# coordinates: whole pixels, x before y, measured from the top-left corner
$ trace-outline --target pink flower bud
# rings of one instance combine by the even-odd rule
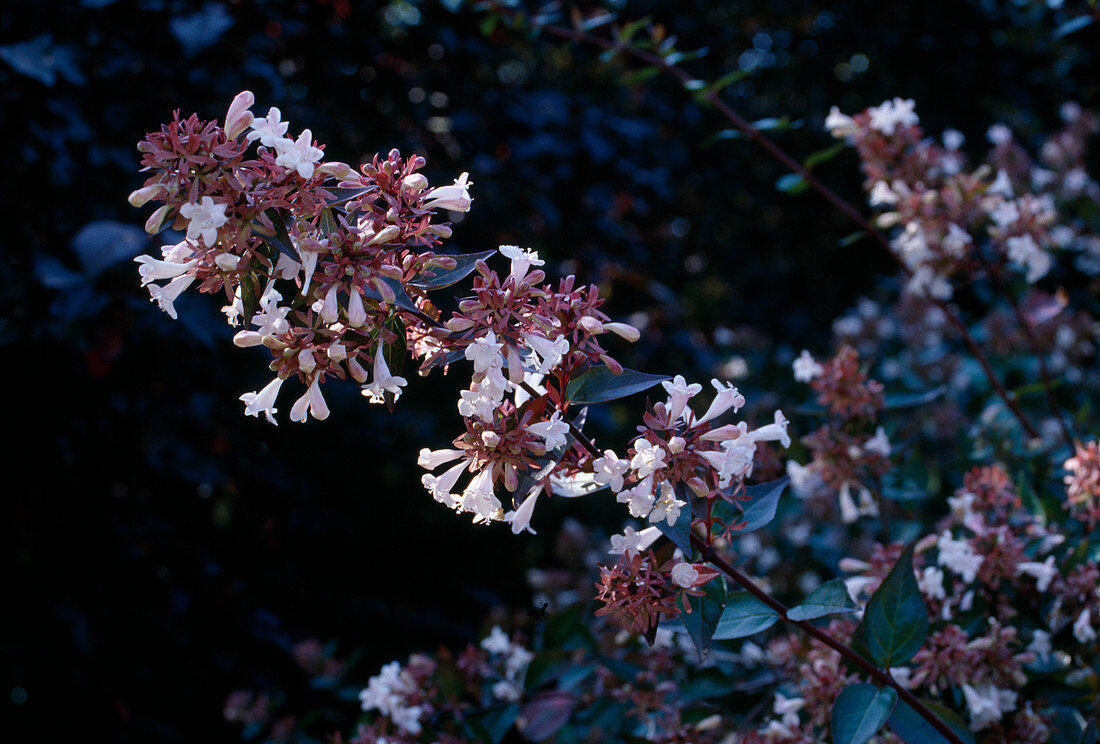
[[[153,184],[133,191],[128,198],[129,203],[135,207],[141,207],[150,200],[160,198],[167,193],[167,188],[162,184]]]
[[[234,345],[240,348],[245,348],[260,345],[263,341],[263,337],[259,332],[245,330],[241,331],[234,335],[233,340]]]
[[[355,172],[350,166],[345,163],[337,161],[332,161],[323,163],[315,169],[315,173],[333,177],[343,181],[354,176]]]
[[[394,225],[389,225],[376,234],[368,243],[368,245],[373,245],[386,242],[391,242],[392,240],[400,235],[401,229]]]
[[[417,193],[427,188],[429,184],[427,178],[421,174],[415,172],[402,180],[402,189]]]
[[[577,325],[587,332],[592,335],[597,335],[603,333],[605,330],[604,324],[594,317],[586,315],[578,320]]]
[[[628,324],[616,322],[609,322],[603,324],[604,329],[618,335],[629,342],[635,342],[639,340],[640,336],[640,332],[638,328]]]
[[[231,103],[225,118],[225,130],[229,139],[235,139],[241,134],[252,124],[254,117],[249,109],[254,103],[254,95],[249,91],[245,90],[237,94]]]
[[[164,221],[169,212],[170,208],[168,205],[163,205],[152,213],[145,224],[145,231],[150,235],[158,233],[160,231]]]

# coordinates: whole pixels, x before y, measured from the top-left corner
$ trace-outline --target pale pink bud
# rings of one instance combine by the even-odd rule
[[[668,442],[668,448],[672,454],[677,454],[683,451],[686,446],[686,440],[680,436],[673,436]]]
[[[634,342],[638,341],[640,337],[640,333],[639,329],[629,324],[617,322],[602,323],[605,330],[612,332],[629,342]]]
[[[337,161],[333,161],[323,163],[315,169],[315,173],[330,176],[342,180],[351,178],[356,172],[350,166],[345,163]]]
[[[598,358],[604,363],[613,374],[621,374],[623,370],[622,365],[616,360],[605,354],[600,354]]]
[[[468,318],[455,316],[448,320],[445,325],[449,331],[456,333],[470,329],[474,326],[474,322]]]
[[[243,330],[234,335],[233,340],[234,345],[240,348],[245,348],[259,345],[263,343],[263,337],[259,332]]]
[[[337,295],[339,286],[338,284],[333,284],[325,295],[320,312],[323,321],[327,323],[332,323],[336,322],[339,316],[338,299]]]
[[[365,383],[368,378],[368,372],[358,362],[357,358],[349,358],[346,363],[351,376],[357,383]]]
[[[228,272],[236,270],[239,264],[240,257],[224,252],[215,257],[215,263],[220,270]]]
[[[168,191],[163,184],[153,184],[136,190],[131,193],[128,198],[129,203],[135,207],[141,207],[149,201],[156,198],[159,198]]]
[[[447,239],[451,237],[453,233],[452,229],[447,225],[432,225],[425,231],[427,235],[434,236],[444,239]]]
[[[229,139],[235,139],[241,134],[252,124],[254,117],[249,109],[255,103],[253,93],[246,90],[237,94],[231,103],[225,118],[225,130]]]
[[[350,326],[355,327],[360,327],[365,324],[367,317],[361,296],[357,289],[353,286],[350,291],[350,296],[348,304],[348,321]]]
[[[402,186],[404,190],[410,191],[417,193],[428,187],[429,183],[425,176],[418,173],[414,173],[404,178],[402,182]]]
[[[144,230],[151,235],[159,232],[170,209],[169,205],[163,205],[152,213],[145,224]]]
[[[302,349],[298,355],[298,364],[301,371],[308,375],[316,368],[316,361],[310,349]]]
[[[604,324],[596,318],[586,315],[578,320],[577,325],[587,332],[592,335],[597,335],[603,333],[605,330]]]
[[[394,225],[389,225],[376,234],[368,243],[368,245],[373,245],[381,243],[390,242],[400,235],[401,229]]]
[[[335,362],[339,362],[345,360],[347,357],[345,345],[333,341],[327,348],[326,353],[329,359]]]
[[[494,431],[488,430],[483,432],[481,438],[484,445],[491,449],[496,448],[500,441],[500,436]]]

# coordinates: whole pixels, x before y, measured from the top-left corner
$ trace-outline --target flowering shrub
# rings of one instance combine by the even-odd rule
[[[172,317],[181,291],[223,292],[236,346],[268,348],[275,378],[263,389],[240,396],[247,413],[275,423],[281,386],[292,377],[305,389],[289,409],[292,422],[329,416],[321,385],[351,377],[370,401],[393,408],[410,382],[400,374],[410,358],[424,375],[470,366],[471,377],[457,404],[464,428],[448,448],[421,450],[422,483],[435,501],[480,523],[507,522],[515,534],[531,530],[539,497],[578,497],[609,490],[635,521],[611,537],[608,564],[599,567],[592,621],[578,608],[562,610],[532,649],[497,628],[477,648],[386,665],[358,695],[367,717],[352,736],[361,742],[500,740],[513,728],[529,740],[618,737],[663,741],[978,741],[1039,741],[1090,736],[1073,710],[1095,682],[1098,571],[1086,528],[1096,523],[1097,443],[1078,441],[1064,407],[1095,391],[1092,305],[1070,311],[1070,292],[1044,293],[1030,286],[1063,274],[1075,295],[1090,287],[1097,188],[1084,171],[1084,142],[1097,120],[1073,105],[1064,111],[1067,127],[1043,145],[1041,169],[1000,129],[991,130],[990,166],[967,170],[958,135],[947,134],[942,148],[923,139],[913,101],[896,99],[850,117],[833,110],[825,126],[858,150],[872,206],[889,209],[876,219],[902,269],[899,319],[911,312],[909,352],[922,360],[914,375],[946,386],[898,405],[860,359],[883,352],[874,334],[819,364],[807,350],[793,363],[794,379],[811,384],[824,425],[801,438],[810,462],[785,465],[795,492],[809,508],[838,516],[864,540],[877,527],[889,542],[836,561],[848,581],[809,576],[793,608],[729,560],[740,539],[775,520],[788,479],[768,480],[779,464],[772,442],[790,449],[789,420],[776,409],[758,427],[733,419],[748,401],[731,383],[713,378],[704,408],[700,383],[625,369],[602,344],[639,339],[640,330],[605,315],[597,285],[580,285],[573,275],[548,283],[537,252],[507,245],[479,254],[446,254],[451,229],[436,213],[471,209],[467,173],[448,186],[429,187],[420,157],[376,156],[358,170],[324,158],[309,129],[292,138],[277,109],[255,118],[247,90],[234,99],[222,124],[178,117],[139,145],[149,177],[130,202],[162,201],[145,226],[152,233],[169,224],[186,232],[181,241],[136,261],[153,300]],[[1067,492],[1053,515],[1036,495],[1028,507],[1002,464],[970,471],[934,533],[904,545],[891,538],[920,536],[920,512],[895,531],[884,514],[895,453],[885,427],[889,410],[917,405],[914,423],[936,436],[933,402],[983,377],[997,399],[973,440],[986,439],[1038,492],[1051,480],[1052,463],[1065,466]],[[1037,429],[954,305],[961,287],[992,308],[980,322],[1006,324],[1002,353],[1038,372],[1049,418]],[[634,438],[618,448],[598,446],[584,431],[587,408],[658,387],[665,399],[647,400]],[[739,674],[766,667],[774,715],[760,728],[750,724],[756,713],[722,700]],[[266,698],[242,692],[227,705],[227,718],[262,725]],[[943,333],[946,318],[981,368],[969,378]],[[756,644],[722,645],[767,631],[783,619],[800,632],[774,637],[764,654]],[[1080,369],[1075,391],[1055,391],[1051,373]],[[1063,352],[1050,366],[1039,326],[1058,320],[1047,332]],[[449,303],[435,294],[472,275],[472,288]],[[862,322],[843,335],[863,335]]]

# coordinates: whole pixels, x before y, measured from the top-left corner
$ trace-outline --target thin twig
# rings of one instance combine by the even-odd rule
[[[707,89],[701,96],[749,138],[793,173],[799,175],[806,183],[883,247],[897,261],[903,272],[909,273],[907,268],[891,248],[888,238],[879,231],[854,207],[813,175],[811,171],[793,158],[722,99],[716,91]],[[686,88],[697,81],[688,73],[657,54],[636,48],[620,40],[596,36],[581,30],[531,20],[532,27],[557,37],[609,50],[616,50],[660,69],[676,78]],[[969,331],[964,323],[945,301],[935,298],[928,298],[947,317],[971,354],[978,362],[991,385],[1030,437],[1040,438],[1039,432],[1020,408],[1014,397],[998,378],[987,357]],[[518,19],[521,15],[514,9],[491,3],[490,9],[512,19]]]

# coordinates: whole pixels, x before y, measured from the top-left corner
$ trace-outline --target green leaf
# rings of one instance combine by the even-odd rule
[[[943,396],[946,392],[946,386],[941,386],[928,391],[908,393],[893,393],[884,395],[884,407],[888,410],[895,410],[922,405],[932,402]]]
[[[567,651],[555,649],[536,653],[527,668],[524,680],[524,689],[530,692],[557,679],[567,672],[572,667],[571,654]]]
[[[807,190],[808,184],[799,174],[793,173],[789,173],[776,180],[775,188],[779,191],[790,194],[795,195],[799,194]]]
[[[446,269],[435,267],[428,269],[409,282],[410,285],[427,291],[448,287],[460,281],[475,270],[476,262],[480,260],[486,260],[498,252],[494,250],[476,253],[451,256],[457,261],[454,269]]]
[[[1064,22],[1057,27],[1053,34],[1054,38],[1059,39],[1077,31],[1090,25],[1094,22],[1095,17],[1085,14]]]
[[[465,727],[471,737],[488,744],[499,744],[511,728],[519,714],[520,708],[517,704],[504,707],[498,707],[489,709],[465,719]]]
[[[326,208],[321,212],[320,224],[320,228],[325,235],[330,235],[336,232],[339,228],[338,224],[334,216],[331,208]]]
[[[891,715],[897,701],[897,692],[890,687],[880,688],[872,684],[853,684],[843,689],[834,702],[831,715],[832,741],[836,744],[864,744],[876,734]]]
[[[806,157],[802,164],[809,170],[820,164],[828,161],[847,148],[847,142],[841,141],[829,147],[815,152]]]
[[[394,300],[393,304],[403,309],[419,314],[420,312],[413,301],[406,292],[400,282],[392,278],[385,276],[376,276],[379,280],[390,288],[394,295]],[[372,286],[366,286],[361,289],[361,294],[366,297],[382,302],[386,301],[382,294]]]
[[[264,237],[264,240],[268,245],[291,258],[301,264],[302,260],[290,237],[285,220],[281,214],[275,208],[269,208],[263,213],[271,220],[274,230],[274,235]]]
[[[713,93],[717,93],[721,92],[731,85],[745,79],[750,73],[746,70],[739,69],[726,74],[719,78],[708,87],[708,92]]]
[[[949,740],[932,726],[924,717],[918,714],[906,701],[902,700],[897,703],[893,712],[887,722],[887,727],[907,744],[949,744]],[[936,702],[922,700],[922,703],[955,733],[966,744],[975,744],[975,737],[959,716],[952,710]]]
[[[726,603],[726,591],[724,582],[721,576],[717,576],[700,587],[706,593],[702,596],[682,595],[681,603],[687,602],[690,607],[690,614],[685,610],[679,618],[694,644],[702,661],[705,657],[716,629],[723,614],[723,608]]]
[[[842,579],[833,579],[826,582],[810,593],[800,605],[790,610],[786,615],[790,620],[801,621],[814,619],[833,614],[857,611],[859,607],[850,597],[846,584]]]
[[[666,520],[659,521],[655,526],[689,557],[692,553],[692,549],[690,537],[693,518],[690,502],[690,495],[686,499],[689,503],[680,509],[680,513],[675,523],[670,526]],[[679,493],[678,496],[683,497],[684,493]]]
[[[260,294],[259,290],[260,280],[256,272],[251,271],[242,275],[240,279],[240,287],[243,311],[242,312],[242,321],[245,327],[248,327],[259,306]]]
[[[658,75],[661,69],[654,66],[648,66],[623,76],[620,81],[622,85],[631,86],[636,85],[644,82]]]
[[[651,374],[625,369],[619,375],[615,375],[610,369],[604,366],[591,368],[569,382],[566,392],[566,398],[573,404],[594,404],[622,398],[649,388],[663,381],[671,379],[667,376]]]
[[[334,199],[326,204],[330,207],[342,205],[358,197],[368,193],[376,189],[375,185],[366,187],[352,188],[331,188],[325,189],[334,195]]]
[[[573,649],[580,647],[594,647],[594,641],[584,622],[587,617],[584,604],[576,604],[553,614],[546,625],[543,637],[544,647],[549,648]]]
[[[784,489],[789,484],[789,478],[785,477],[772,482],[749,486],[744,490],[748,500],[738,500],[731,502],[716,498],[712,506],[712,515],[726,525],[743,524],[742,528],[730,534],[735,536],[749,533],[765,526],[773,520],[776,514],[778,501]]]
[[[914,546],[911,542],[904,550],[894,567],[868,602],[864,616],[855,635],[872,660],[886,668],[897,666],[911,658],[920,649],[928,632],[929,622],[926,609],[913,571],[912,560]]]
[[[747,592],[736,592],[729,595],[713,633],[713,640],[727,640],[751,636],[768,628],[779,619],[778,613]]]

